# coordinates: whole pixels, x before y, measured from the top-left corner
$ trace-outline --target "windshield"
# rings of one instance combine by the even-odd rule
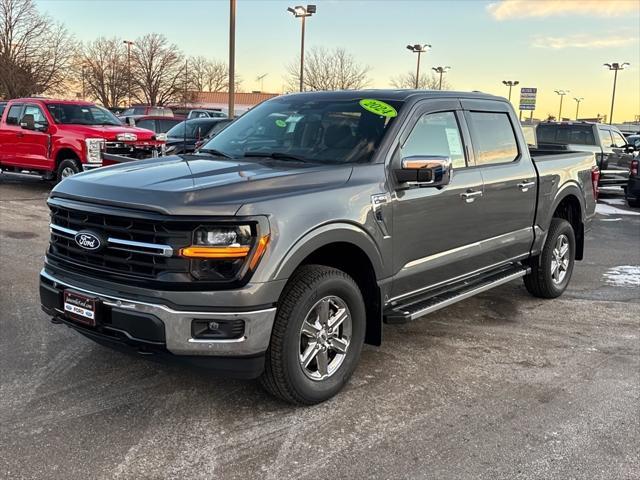
[[[122,116],[143,115],[147,114],[146,113],[146,107],[135,107],[127,109],[120,115]]]
[[[187,120],[176,125],[167,132],[167,136],[180,139],[184,138],[191,139],[199,139],[205,137],[213,126],[217,123],[215,120],[209,121]],[[185,127],[186,129],[186,135],[185,132]]]
[[[48,104],[47,108],[57,124],[99,125],[122,125],[121,121],[107,110],[101,107],[93,105],[61,104]]]
[[[568,125],[546,124],[539,124],[536,131],[538,143],[550,143],[566,145],[566,144],[585,145],[596,145],[593,129],[593,125]]]
[[[202,148],[206,150],[218,151],[237,158],[245,156],[271,156],[282,158],[286,156],[304,161],[323,163],[345,163],[369,161],[400,107],[400,102],[376,102],[385,106],[384,112],[387,116],[372,112],[361,105],[359,99],[346,100],[326,99],[317,100],[306,97],[290,98],[284,97],[268,101],[251,110],[225,128]],[[368,99],[362,103],[377,101]]]

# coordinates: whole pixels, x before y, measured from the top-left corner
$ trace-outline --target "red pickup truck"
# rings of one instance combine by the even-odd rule
[[[156,156],[163,150],[164,140],[158,140],[153,132],[145,129],[126,126],[108,110],[89,102],[57,100],[41,98],[23,98],[9,101],[5,107],[0,120],[0,170],[4,173],[31,174],[50,180],[58,180],[82,171],[102,166],[104,153],[143,159]]]

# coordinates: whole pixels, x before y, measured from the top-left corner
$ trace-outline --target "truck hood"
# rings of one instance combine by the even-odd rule
[[[137,135],[138,140],[151,140],[156,135],[149,130],[121,125],[87,125],[65,124],[57,126],[62,130],[74,132],[89,138],[93,137],[106,139],[108,141],[115,141],[117,134],[126,133],[132,133]]]
[[[51,197],[67,198],[79,201],[152,211],[169,215],[190,215],[225,216],[234,215],[246,203],[253,203],[278,197],[294,195],[305,192],[335,188],[348,180],[353,168],[349,166],[324,166],[265,160],[257,161],[244,161],[220,159],[202,155],[184,155],[137,161],[106,167],[69,177],[57,185],[51,193]]]

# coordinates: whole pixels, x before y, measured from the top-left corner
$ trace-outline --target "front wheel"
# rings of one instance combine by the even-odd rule
[[[74,175],[80,172],[81,168],[77,161],[73,159],[66,159],[61,161],[58,167],[56,174],[56,178],[57,182],[59,182],[70,176]]]
[[[531,272],[523,278],[527,289],[532,295],[542,298],[555,298],[560,296],[567,287],[571,277],[574,265],[576,248],[575,235],[572,225],[567,220],[559,218],[553,218],[541,255],[535,258],[531,267]]]
[[[266,355],[265,371],[260,379],[263,387],[272,394],[290,403],[302,405],[310,405],[327,400],[340,391],[349,379],[355,368],[363,346],[366,322],[365,307],[360,289],[351,277],[337,269],[319,265],[307,265],[300,268],[293,276],[282,294],[272,333],[270,345]]]

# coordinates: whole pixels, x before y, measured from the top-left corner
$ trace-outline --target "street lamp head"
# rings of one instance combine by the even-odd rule
[[[416,44],[414,45],[407,45],[406,48],[411,51],[417,53],[423,53],[427,51],[432,46],[429,44]]]
[[[517,80],[513,82],[513,84],[514,86],[519,84],[519,80],[518,82]]]
[[[316,11],[316,5],[309,5],[305,8],[304,6],[299,5],[294,7],[288,7],[286,10],[293,14],[295,18],[301,17],[305,17],[313,15]]]

